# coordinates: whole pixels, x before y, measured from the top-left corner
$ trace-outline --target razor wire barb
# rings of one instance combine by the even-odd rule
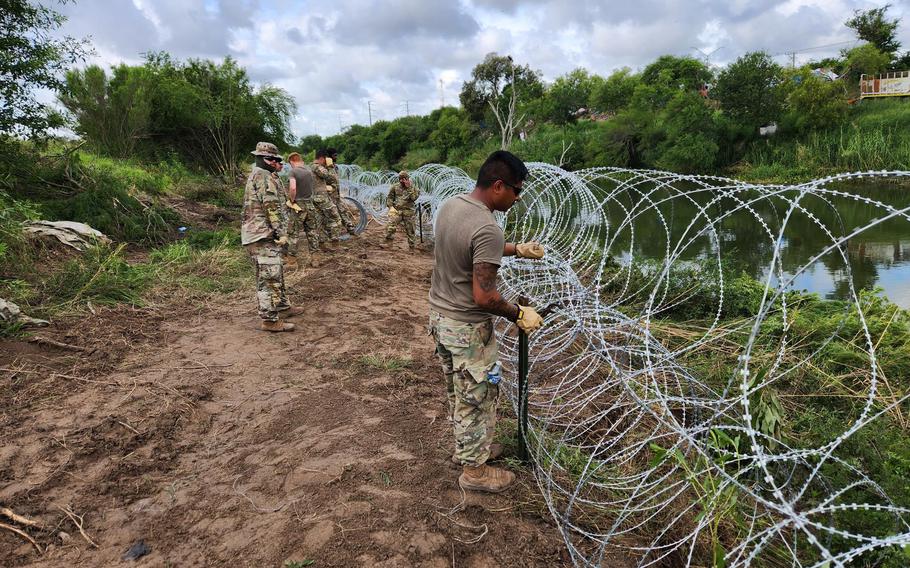
[[[858,432],[905,405],[910,394],[881,398],[882,380],[876,354],[877,341],[866,320],[869,296],[854,289],[847,247],[850,239],[893,219],[910,223],[910,208],[898,208],[843,189],[844,182],[910,180],[910,172],[888,171],[841,174],[798,185],[760,185],[712,176],[687,176],[658,171],[597,168],[568,172],[548,164],[532,163],[520,204],[498,218],[510,241],[541,241],[548,253],[542,261],[505,258],[499,274],[505,297],[530,297],[533,306],[554,308],[543,329],[530,337],[529,447],[538,485],[576,566],[600,566],[617,552],[639,566],[847,566],[887,549],[910,551],[910,502],[895,503],[844,447]],[[783,437],[766,415],[778,405],[769,392],[821,364],[826,350],[850,321],[859,323],[855,341],[863,353],[861,390],[852,394],[861,404],[829,439],[800,443]],[[807,351],[792,326],[800,299],[793,283],[823,259],[834,257],[844,268],[848,290],[834,330]],[[734,298],[725,297],[726,220],[745,217],[761,237],[754,245],[767,252],[758,308],[747,317],[722,318]],[[473,189],[473,181],[461,170],[433,163],[410,173],[429,212],[424,233],[429,235],[440,204],[450,196]],[[386,219],[385,196],[397,173],[364,171],[354,166],[341,166],[344,187],[381,223]],[[820,251],[796,268],[784,264],[786,229],[794,223],[806,224],[825,239]],[[507,379],[502,383],[514,407],[518,401],[516,380],[517,340],[511,324],[500,319],[497,330]],[[671,326],[663,316],[697,298],[708,298],[714,305],[697,327]],[[835,204],[849,200],[875,210],[877,217],[859,227],[847,229]],[[692,363],[704,355],[728,363],[722,380],[707,377],[704,367]],[[636,251],[641,240],[660,241],[661,258],[642,259]],[[874,514],[875,526],[854,522],[858,513]],[[636,233],[642,221],[651,224],[648,236]],[[690,213],[685,219],[674,218],[676,208]]]

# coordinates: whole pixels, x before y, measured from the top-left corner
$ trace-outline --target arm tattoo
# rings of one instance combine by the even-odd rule
[[[474,277],[482,291],[492,296],[486,304],[480,307],[486,311],[499,316],[505,317],[512,321],[516,320],[518,316],[518,308],[513,304],[503,299],[497,290],[497,275],[499,267],[493,264],[481,262],[473,265]]]

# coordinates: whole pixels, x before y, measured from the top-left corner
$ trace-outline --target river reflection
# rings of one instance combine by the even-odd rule
[[[766,278],[771,272],[775,287],[781,279],[793,289],[809,291],[830,299],[850,299],[850,281],[859,290],[880,287],[888,298],[904,308],[910,308],[910,222],[906,217],[910,208],[910,188],[878,181],[874,184],[852,184],[825,188],[855,196],[814,193],[802,195],[795,189],[770,196],[751,191],[717,199],[717,194],[710,190],[692,192],[689,187],[652,191],[646,189],[613,195],[604,207],[612,229],[605,245],[614,257],[627,260],[633,256],[661,260],[666,259],[668,243],[673,260],[695,260],[713,257],[720,250],[726,264],[735,264],[756,278]],[[893,213],[886,206],[896,209],[901,215],[881,221]],[[779,266],[771,271],[776,247]],[[794,200],[800,205],[791,211]],[[644,194],[650,203],[642,204]]]

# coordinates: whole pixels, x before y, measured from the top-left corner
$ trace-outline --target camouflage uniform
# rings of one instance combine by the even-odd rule
[[[330,181],[327,185],[335,189],[328,192],[330,197],[334,204],[339,215],[341,222],[351,236],[356,234],[356,228],[349,210],[342,203],[340,192],[340,180],[337,169],[334,165],[331,167],[326,167],[330,177]]]
[[[391,215],[386,230],[386,240],[391,241],[400,223],[406,235],[409,248],[414,249],[416,243],[415,236],[416,201],[419,197],[419,190],[412,181],[409,188],[406,188],[399,182],[392,185],[387,196],[386,203],[388,207],[393,207],[398,211],[398,215]]]
[[[278,312],[291,307],[286,296],[282,270],[281,247],[275,240],[287,235],[287,219],[284,212],[285,195],[277,176],[267,170],[254,166],[246,183],[244,193],[241,232],[241,240],[256,267],[257,281],[257,296],[260,317],[268,321],[278,321]]]
[[[342,227],[341,220],[332,200],[328,194],[327,185],[331,182],[331,177],[326,166],[314,162],[310,167],[314,175],[313,202],[314,206],[319,214],[321,231],[328,236],[331,241],[338,241],[341,233]]]
[[[487,381],[487,373],[496,363],[498,356],[498,345],[491,318],[479,323],[466,323],[458,321],[431,310],[429,324],[429,329],[436,342],[436,353],[442,365],[446,381],[449,409],[449,419],[453,424],[456,442],[455,457],[464,465],[482,465],[488,460],[495,431],[496,416],[495,411],[500,387]]]

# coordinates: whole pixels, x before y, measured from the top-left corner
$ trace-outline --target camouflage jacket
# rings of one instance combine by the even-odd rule
[[[254,166],[245,185],[241,226],[241,243],[245,245],[265,239],[277,239],[286,235],[287,228],[286,219],[283,214],[285,193],[279,179],[270,172],[261,168]]]
[[[313,188],[314,194],[325,194],[327,191],[327,186],[332,184],[332,176],[327,167],[316,162],[310,164],[310,168],[314,175],[314,186]]]
[[[402,186],[400,182],[392,184],[387,197],[386,204],[400,211],[405,210],[414,210],[416,201],[419,197],[419,190],[412,181],[409,189]]]
[[[330,179],[330,180],[327,184],[333,186],[336,190],[340,190],[340,179],[338,173],[337,167],[333,166],[327,169]]]

